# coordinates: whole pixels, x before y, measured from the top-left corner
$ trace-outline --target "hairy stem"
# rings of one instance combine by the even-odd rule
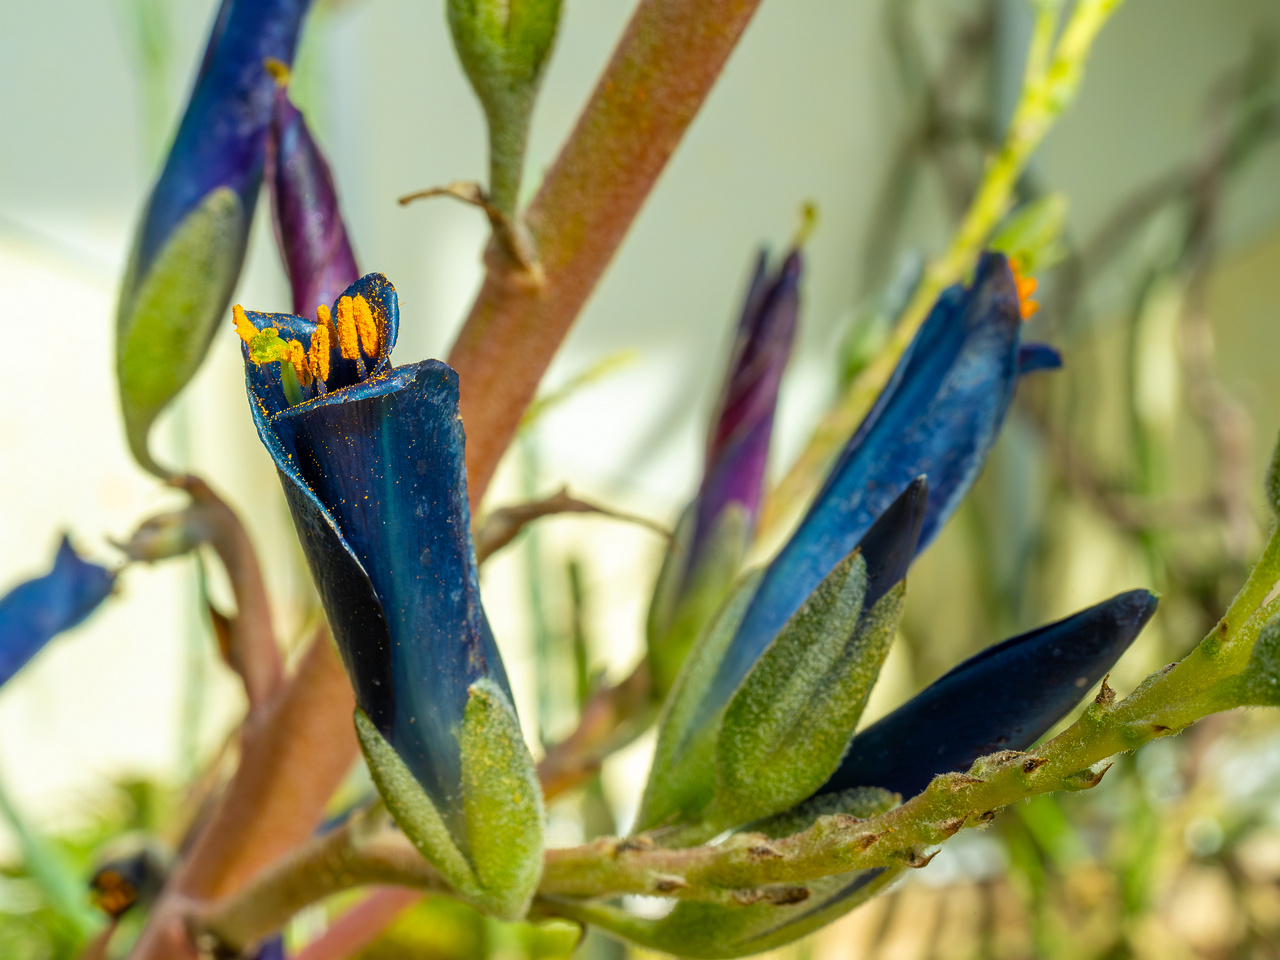
[[[716,80],[761,0],[642,0],[574,130],[526,213],[525,223],[540,266],[537,276],[520,267],[498,244],[489,245],[485,282],[447,361],[460,373],[461,413],[468,433],[467,458],[469,487],[473,508],[479,503],[549,363]]]
[[[939,775],[920,794],[882,815],[867,819],[841,814],[819,817],[805,830],[776,840],[756,833],[737,833],[720,844],[676,849],[658,846],[653,837],[602,838],[580,847],[546,851],[537,907],[543,913],[576,916],[577,900],[644,893],[721,904],[790,903],[805,895],[805,884],[822,877],[878,867],[926,865],[929,850],[965,828],[985,824],[1003,807],[1039,794],[1092,788],[1103,778],[1097,764],[1160,737],[1176,734],[1201,718],[1248,703],[1253,650],[1264,626],[1280,614],[1280,597],[1244,613],[1243,606],[1268,595],[1276,587],[1276,566],[1260,561],[1232,607],[1240,618],[1227,617],[1183,660],[1152,675],[1120,703],[1104,680],[1101,692],[1068,729],[1033,752],[1004,751],[979,759],[968,772]],[[228,901],[204,912],[197,922],[221,944],[241,949],[280,927],[297,909],[339,890],[376,882],[449,893],[442,880],[401,835],[379,830],[361,818],[281,861]],[[1280,542],[1278,527],[1263,557],[1271,556]]]
[[[278,861],[255,882],[252,896],[239,896],[208,910],[196,924],[219,945],[243,950],[281,927],[284,921],[304,907],[334,893],[362,885],[391,883],[423,890],[448,890],[443,880],[402,835],[383,828],[378,821],[386,819],[381,811],[373,815],[358,814],[349,822]]]

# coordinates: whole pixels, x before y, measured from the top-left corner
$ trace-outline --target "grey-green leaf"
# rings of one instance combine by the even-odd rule
[[[705,696],[760,580],[761,571],[752,571],[736,586],[695,643],[675,681],[659,722],[655,755],[635,826],[638,832],[694,817],[710,802],[714,788],[714,750],[718,729],[719,716],[696,731],[693,724]]]
[[[724,829],[785,810],[808,798],[831,777],[842,759],[891,645],[901,613],[905,584],[899,583],[866,612],[861,611],[866,585],[865,562],[856,551],[839,564],[790,620],[753,667],[725,711],[717,749],[718,786],[714,807],[708,814],[708,829]]]
[[[483,896],[482,906],[503,919],[516,920],[525,915],[541,875],[543,843],[543,806],[535,766],[521,733],[516,711],[501,689],[490,679],[481,679],[471,685],[460,736],[464,806],[471,862]]]
[[[117,378],[128,443],[140,465],[159,476],[167,477],[169,472],[154,462],[147,439],[157,416],[197,372],[231,296],[243,262],[249,224],[238,194],[226,186],[212,190],[179,224],[140,276],[136,257],[126,277],[117,311]]]
[[[357,709],[355,716],[356,731],[372,778],[395,821],[418,850],[459,893],[479,904],[484,901],[484,893],[476,874],[466,857],[458,848],[441,815],[398,754],[363,711]]]

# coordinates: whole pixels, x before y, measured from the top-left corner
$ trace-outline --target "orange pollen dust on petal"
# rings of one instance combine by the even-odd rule
[[[1038,310],[1039,304],[1031,299],[1038,286],[1038,281],[1033,277],[1024,275],[1020,265],[1016,259],[1010,259],[1010,266],[1013,272],[1018,297],[1021,318],[1025,321],[1032,317]]]
[[[341,356],[345,359],[355,360],[359,358],[359,344],[353,303],[351,298],[347,296],[342,296],[336,306],[336,315],[334,319]]]
[[[236,332],[245,343],[250,343],[259,332],[257,328],[249,321],[242,305],[237,304],[232,307],[233,322]]]
[[[379,329],[374,319],[370,304],[362,295],[357,294],[353,299],[354,318],[359,337],[361,347],[366,356],[377,359],[380,345]]]

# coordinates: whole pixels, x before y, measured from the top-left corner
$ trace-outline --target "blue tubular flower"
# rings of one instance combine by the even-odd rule
[[[48,574],[22,583],[0,599],[0,685],[4,684],[33,657],[56,635],[79,624],[111,594],[116,575],[105,568],[80,559],[64,535],[57,552],[53,567]]]
[[[847,445],[806,517],[767,570],[722,665],[711,699],[717,703],[729,695],[782,626],[834,566],[854,547],[874,521],[916,476],[928,475],[929,500],[917,551],[928,545],[974,483],[1003,421],[1020,371],[1020,354],[1031,370],[1049,365],[1043,352],[1020,353],[1021,303],[1014,275],[1003,255],[987,253],[979,263],[971,287],[951,287],[942,294],[874,406]]]
[[[186,112],[137,231],[117,310],[117,372],[128,439],[136,458],[147,468],[163,475],[148,451],[147,436],[154,418],[195,373],[204,356],[239,275],[262,176],[265,140],[274,105],[275,81],[264,64],[268,61],[291,62],[309,0],[222,0]]]
[[[540,865],[540,804],[532,764],[520,736],[505,672],[480,601],[468,506],[456,373],[435,359],[393,368],[389,356],[399,331],[396,291],[383,275],[371,274],[357,281],[316,323],[297,316],[233,312],[244,344],[250,406],[259,435],[276,463],[311,572],[363,712],[373,730],[360,730],[380,787],[402,826],[450,880],[479,901],[498,894],[514,896],[493,908],[511,915],[531,895]],[[472,826],[480,789],[506,790],[503,803],[528,815],[522,836],[482,837]],[[468,781],[467,746],[491,734],[506,738],[499,746],[512,752],[514,772],[495,762],[485,782]],[[514,893],[485,872],[499,855],[524,857]],[[421,790],[406,799],[404,782],[387,764],[402,765]],[[508,845],[495,855],[494,843]]]
[[[898,709],[855,736],[839,769],[818,795],[863,786],[877,786],[910,797],[924,789],[936,774],[967,770],[978,757],[1002,750],[1024,750],[1041,737],[1114,665],[1156,611],[1157,597],[1144,589],[1121,594],[1064,619],[999,643],[963,662]]]
[[[779,387],[790,356],[797,322],[802,259],[799,250],[792,250],[772,277],[767,270],[767,252],[760,252],[737,328],[725,380],[707,441],[704,470],[699,492],[680,521],[676,543],[665,559],[652,602],[647,627],[653,699],[664,699],[698,632],[719,605],[740,569],[761,504]]]

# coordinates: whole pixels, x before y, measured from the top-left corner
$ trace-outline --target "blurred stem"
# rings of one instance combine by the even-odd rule
[[[838,451],[850,437],[883,388],[943,289],[965,279],[990,235],[1012,204],[1015,186],[1038,144],[1076,95],[1094,38],[1123,0],[1080,0],[1075,4],[1055,46],[1052,41],[1059,22],[1060,0],[1041,0],[1029,50],[1023,88],[999,153],[990,160],[980,185],[946,252],[927,266],[925,274],[881,353],[849,386],[822,418],[804,451],[765,502],[756,537],[765,543],[776,537],[814,493]]]
[[[551,632],[547,622],[544,598],[544,576],[539,532],[535,523],[524,527],[524,561],[529,611],[533,636],[535,676],[538,699],[538,721],[539,741],[544,745],[548,742],[547,729],[555,713],[555,683]],[[540,461],[536,440],[530,431],[519,438],[522,494],[528,501],[534,499],[540,480]]]
[[[307,840],[323,817],[324,807],[355,759],[357,748],[352,721],[354,698],[346,675],[326,630],[319,630],[296,673],[259,716],[242,731],[241,762],[183,862],[178,866],[131,956],[131,960],[169,960],[196,956],[183,920],[191,900],[217,899],[241,889],[267,866]]]
[[[164,154],[173,123],[173,106],[169,79],[172,72],[172,52],[174,48],[172,33],[171,0],[122,0],[133,60],[142,94],[145,159],[148,176]]]
[[[204,614],[208,596],[207,576],[203,559],[198,550],[193,552],[191,577],[186,584],[189,601],[186,605],[188,623],[185,631],[184,666],[185,689],[181,709],[179,741],[179,766],[182,782],[191,783],[200,772],[200,736],[205,704],[206,664],[206,645],[209,641]]]
[[[486,252],[487,277],[447,361],[459,373],[462,419],[466,423],[469,490],[473,508],[481,501],[498,462],[511,441],[547,367],[719,75],[761,0],[641,0],[576,126],[523,218],[543,271],[534,278],[495,243]]]

